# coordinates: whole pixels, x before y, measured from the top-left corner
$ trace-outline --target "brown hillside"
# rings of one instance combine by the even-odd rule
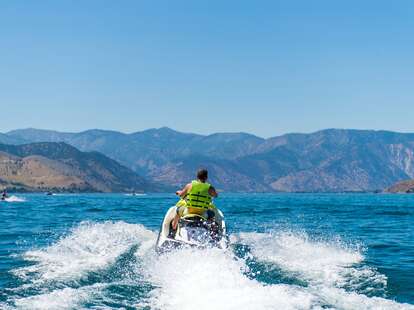
[[[37,143],[15,146],[0,144],[0,182],[1,186],[20,190],[39,191],[53,190],[62,191],[87,191],[110,192],[139,191],[147,191],[153,189],[151,185],[136,173],[101,154],[96,152],[82,152],[64,143],[50,143]]]
[[[397,183],[394,185],[385,190],[386,192],[393,193],[414,193],[414,180],[408,180],[401,182]]]

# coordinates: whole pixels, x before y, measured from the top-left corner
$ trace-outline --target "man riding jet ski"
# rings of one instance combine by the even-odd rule
[[[161,227],[156,246],[157,252],[163,252],[172,248],[188,245],[188,246],[205,247],[213,245],[222,248],[227,247],[226,228],[222,212],[215,207],[212,203],[212,198],[218,195],[214,187],[207,183],[208,173],[206,169],[200,169],[197,174],[197,179],[188,184],[180,191],[175,192],[181,198],[177,205],[169,209],[166,214]]]
[[[5,189],[2,194],[1,196],[1,200],[5,200],[10,197],[8,195],[7,193],[7,190]]]

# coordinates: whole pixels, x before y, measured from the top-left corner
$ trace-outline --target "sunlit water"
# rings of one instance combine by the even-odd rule
[[[137,195],[18,195],[6,202],[0,202],[0,309],[179,309],[408,309],[414,309],[414,195],[277,194],[223,194],[216,202],[225,214],[229,230],[231,245],[227,251],[217,249],[176,251],[162,256],[155,255],[154,246],[160,223],[165,212],[177,199],[172,195]]]

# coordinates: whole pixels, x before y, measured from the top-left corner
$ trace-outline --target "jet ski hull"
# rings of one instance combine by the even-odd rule
[[[167,212],[161,225],[160,230],[156,244],[156,251],[159,253],[167,252],[173,249],[188,247],[204,248],[211,247],[226,248],[228,243],[224,218],[222,212],[217,209],[215,221],[211,223],[206,223],[205,221],[195,220],[180,220],[178,229],[175,232],[172,228],[172,222],[176,213],[176,207],[172,206]]]

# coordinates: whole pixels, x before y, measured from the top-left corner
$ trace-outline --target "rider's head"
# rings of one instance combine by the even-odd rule
[[[208,171],[205,169],[199,169],[197,172],[197,177],[200,181],[205,182],[208,178]]]

